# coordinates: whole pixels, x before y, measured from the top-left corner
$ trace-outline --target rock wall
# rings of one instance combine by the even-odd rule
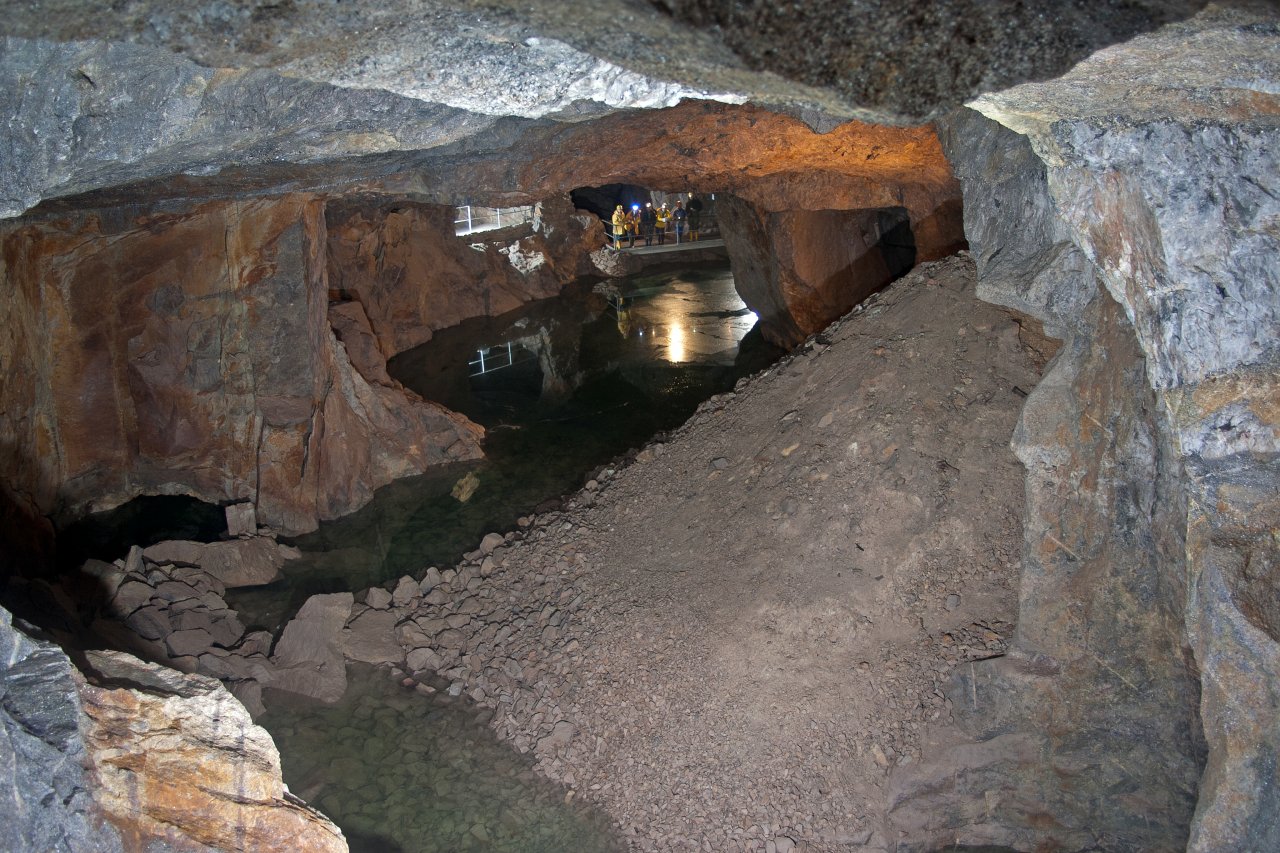
[[[557,197],[540,203],[531,224],[463,237],[455,236],[454,207],[380,198],[332,201],[327,205],[329,285],[334,300],[358,302],[367,319],[384,358],[429,341],[434,332],[470,318],[504,313],[532,300],[555,296],[566,283],[595,271],[589,255],[605,243],[603,228],[597,217],[576,212],[567,198]]]
[[[772,342],[789,349],[823,328],[915,264],[916,252],[909,247],[889,246],[891,231],[908,232],[908,218],[905,209],[839,210],[828,209],[764,212],[731,195],[717,200],[717,209],[734,270],[735,284],[744,302],[760,316],[762,333]]]
[[[55,644],[34,638],[13,624],[10,613],[0,607],[0,765],[6,769],[0,777],[0,846],[9,851],[71,850],[116,853],[124,849],[118,835],[91,794],[94,778],[87,768],[83,718],[75,671],[65,654]]]
[[[0,306],[6,375],[0,387],[0,435],[5,435],[4,478],[10,501],[40,514],[72,514],[108,508],[142,493],[188,494],[215,502],[253,500],[261,522],[288,532],[302,532],[364,504],[377,486],[438,462],[478,457],[480,429],[396,386],[372,384],[355,370],[329,325],[322,202],[306,195],[280,199],[206,204],[181,213],[121,208],[13,224],[0,235],[3,257],[0,275],[12,296]]]
[[[1280,600],[1275,532],[1280,526],[1280,412],[1277,408],[1278,253],[1280,105],[1276,98],[1278,22],[1273,6],[1212,7],[1194,20],[1100,53],[1059,80],[983,97],[973,107],[1024,137],[971,115],[957,117],[947,146],[966,189],[966,230],[979,262],[980,294],[1038,315],[1067,340],[1050,374],[1030,399],[1014,444],[1028,469],[1027,549],[1018,638],[1006,659],[979,666],[952,691],[951,700],[978,737],[932,766],[898,778],[903,814],[931,808],[946,815],[926,829],[970,843],[1118,847],[1259,850],[1280,847],[1275,755],[1280,747],[1280,646],[1274,601]]]

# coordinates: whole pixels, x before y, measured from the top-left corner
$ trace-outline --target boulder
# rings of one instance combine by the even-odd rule
[[[344,628],[354,602],[352,593],[335,593],[312,596],[286,626],[275,648],[272,661],[276,669],[269,686],[279,689],[308,696],[327,702],[337,702],[346,690],[346,678],[344,644],[345,639]]]
[[[169,650],[171,656],[197,656],[206,651],[213,645],[213,636],[207,631],[200,628],[174,631],[164,638],[165,643]]]
[[[420,585],[408,576],[402,576],[399,580],[394,591],[392,593],[392,603],[397,607],[404,607],[411,603],[413,600],[421,595]]]
[[[398,663],[404,658],[404,652],[396,638],[397,615],[393,611],[369,609],[354,618],[346,625],[344,646],[347,659],[373,664]]]
[[[198,568],[228,588],[263,585],[280,578],[280,570],[286,561],[286,553],[272,537],[256,537],[209,543],[183,541],[165,541],[144,549],[143,554],[148,561],[158,565],[171,565]]]
[[[79,690],[86,717],[87,762],[98,779],[92,794],[113,823],[142,849],[196,850],[225,849],[231,838],[241,849],[272,850],[347,851],[345,840],[336,826],[289,794],[281,779],[279,755],[268,733],[253,723],[247,710],[217,680],[197,675],[185,675],[114,652],[88,652],[88,660],[96,672],[95,683],[80,683]],[[99,849],[87,846],[70,849]]]

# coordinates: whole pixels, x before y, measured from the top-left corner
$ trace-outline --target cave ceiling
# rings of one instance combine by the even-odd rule
[[[35,0],[7,10],[0,70],[0,107],[11,128],[0,163],[0,216],[17,216],[52,198],[77,206],[125,201],[314,189],[339,192],[384,187],[449,201],[460,199],[459,185],[493,203],[526,201],[529,194],[621,179],[677,189],[691,182],[729,189],[743,180],[818,168],[860,181],[938,186],[941,154],[922,123],[979,92],[1012,82],[1053,75],[1094,48],[1194,11],[1201,3],[1118,2],[1095,14],[1080,3],[810,3],[779,17],[770,4],[559,2],[518,5],[505,0],[363,3],[316,0],[201,2]],[[844,135],[826,141],[818,135],[839,127]],[[553,151],[562,162],[533,163]]]

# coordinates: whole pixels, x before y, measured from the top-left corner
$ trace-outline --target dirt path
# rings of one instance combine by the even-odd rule
[[[1023,399],[1040,374],[1009,313],[975,299],[973,262],[962,256],[923,266],[770,371],[705,404],[690,422],[616,471],[607,469],[561,512],[545,514],[493,552],[484,570],[480,555],[443,579],[421,617],[476,612],[470,639],[458,637],[457,664],[440,670],[497,711],[493,726],[520,748],[535,750],[543,771],[609,811],[635,850],[814,851],[888,848],[883,821],[889,768],[919,760],[924,726],[946,726],[950,711],[939,687],[957,662],[1001,653],[1015,617],[1017,564],[1021,550],[1022,470],[1007,446]],[[470,589],[473,606],[448,591]]]

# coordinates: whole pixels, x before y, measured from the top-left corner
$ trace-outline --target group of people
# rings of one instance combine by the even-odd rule
[[[700,223],[703,206],[701,199],[690,193],[688,206],[681,200],[676,201],[674,210],[665,202],[655,208],[650,201],[642,207],[636,203],[629,211],[621,204],[617,205],[612,216],[613,249],[621,251],[625,240],[628,248],[635,247],[637,238],[643,238],[645,246],[652,246],[655,236],[658,245],[664,245],[668,230],[674,231],[675,241],[679,243],[687,239],[693,241],[698,240]]]

